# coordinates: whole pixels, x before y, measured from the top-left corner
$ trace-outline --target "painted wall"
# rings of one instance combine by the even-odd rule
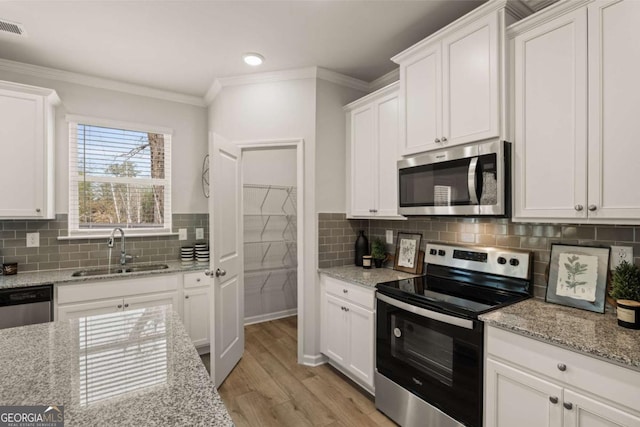
[[[207,202],[201,191],[201,168],[203,159],[207,152],[207,108],[201,107],[109,90],[96,88],[43,78],[28,76],[6,71],[0,71],[0,80],[3,80],[55,89],[63,102],[56,110],[56,146],[55,150],[56,184],[56,213],[68,213],[68,125],[64,116],[71,114],[165,127],[173,129],[172,168],[173,177],[172,202],[174,213],[204,213],[208,211]]]
[[[319,83],[314,77],[294,80],[250,84],[224,87],[215,99],[209,109],[209,129],[233,141],[263,140],[304,139],[304,272],[301,278],[304,288],[304,307],[297,307],[304,312],[304,318],[299,320],[304,336],[304,352],[306,362],[313,363],[319,355],[319,279],[317,273],[317,212],[336,206],[344,210],[344,143],[345,137],[343,105],[365,94],[330,83]]]
[[[295,186],[297,181],[296,172],[296,150],[292,148],[284,149],[267,149],[245,150],[242,157],[243,167],[243,182],[246,184],[251,184],[289,186]]]

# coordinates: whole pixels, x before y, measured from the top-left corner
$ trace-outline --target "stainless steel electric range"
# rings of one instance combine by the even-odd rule
[[[531,252],[484,247],[469,247],[427,243],[425,260],[427,264],[425,276],[377,284],[375,403],[378,409],[403,427],[422,426],[436,427],[465,426],[482,427],[483,381],[483,323],[477,317],[481,314],[529,298],[532,290],[531,280],[533,260]]]

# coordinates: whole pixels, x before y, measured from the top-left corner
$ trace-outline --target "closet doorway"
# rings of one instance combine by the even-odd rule
[[[299,271],[299,248],[302,244],[298,230],[299,220],[299,182],[298,159],[299,149],[295,144],[275,145],[251,144],[242,148],[242,177],[244,265],[244,295],[245,325],[252,324],[298,315],[299,280],[302,276]]]

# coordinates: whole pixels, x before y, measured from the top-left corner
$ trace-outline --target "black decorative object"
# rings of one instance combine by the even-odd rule
[[[363,256],[368,254],[369,243],[367,238],[364,234],[364,230],[360,230],[357,238],[355,244],[355,266],[363,266]]]

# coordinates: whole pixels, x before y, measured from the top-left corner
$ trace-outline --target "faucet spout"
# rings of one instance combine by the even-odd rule
[[[120,264],[125,266],[127,260],[125,234],[122,228],[116,227],[112,231],[108,239],[107,244],[111,249],[114,245],[114,240],[116,231],[120,231],[121,243],[121,247]]]

